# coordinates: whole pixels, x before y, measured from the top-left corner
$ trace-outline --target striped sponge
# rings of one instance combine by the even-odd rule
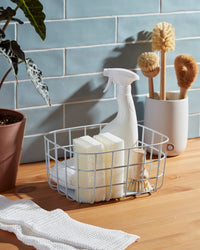
[[[104,132],[94,136],[95,139],[104,145],[104,149],[105,151],[109,151],[120,150],[118,151],[105,153],[104,155],[105,159],[105,168],[108,170],[105,170],[105,178],[107,187],[106,188],[106,200],[109,200],[113,198],[119,198],[123,196],[123,184],[119,184],[124,182],[124,177],[124,140],[108,132]]]
[[[104,151],[104,146],[99,142],[89,136],[83,136],[73,140],[74,150],[74,158],[75,168],[77,167],[78,172],[73,176],[73,185],[80,187],[76,189],[77,201],[87,203],[91,203],[105,200],[105,187],[99,188],[97,187],[105,186],[104,154],[100,153]],[[96,169],[103,169],[98,171],[93,171]],[[100,154],[93,154],[98,153]],[[79,175],[76,174],[79,173]]]

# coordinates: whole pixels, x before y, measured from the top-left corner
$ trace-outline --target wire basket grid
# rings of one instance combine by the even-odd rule
[[[106,124],[104,123],[63,129],[50,132],[44,136],[47,177],[48,182],[51,188],[58,191],[61,195],[65,195],[69,200],[73,200],[80,202],[92,203],[103,200],[108,200],[133,195],[139,195],[145,193],[152,193],[162,187],[164,179],[167,151],[167,147],[168,137],[158,132],[148,128],[142,125],[138,125],[139,138],[137,147],[129,148],[93,153],[80,153],[74,151],[73,143],[73,139],[83,136],[88,135],[92,136],[99,133]],[[80,161],[81,157],[89,160],[92,167],[88,169],[80,169]],[[133,153],[138,150],[144,151],[140,162],[132,162]],[[123,164],[117,164],[116,159],[122,153],[126,156]],[[105,158],[109,159],[109,167],[99,165],[100,159]],[[130,172],[141,172],[136,178],[130,178]],[[83,179],[88,181],[86,186]],[[99,182],[100,179],[104,180]]]

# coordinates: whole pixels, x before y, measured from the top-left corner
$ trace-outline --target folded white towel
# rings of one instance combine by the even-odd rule
[[[74,167],[74,160],[75,159],[71,158],[66,160],[59,162],[61,161],[57,161],[57,164],[53,165],[55,166],[52,166],[50,171],[49,174],[50,179],[52,180],[61,186],[65,187],[71,185],[73,185],[72,181],[74,177],[73,176],[75,175],[76,171]]]
[[[9,231],[15,233],[18,239],[26,244],[34,247],[39,250],[69,250],[82,249],[111,250],[118,249],[116,250],[124,249],[140,238],[137,235],[129,234],[119,230],[111,230],[93,226],[79,222],[69,217],[67,213],[60,209],[57,209],[49,212],[41,208],[31,200],[25,199],[14,201],[0,195],[0,229]]]

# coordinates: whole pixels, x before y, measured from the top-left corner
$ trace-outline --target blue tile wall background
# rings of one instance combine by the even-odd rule
[[[21,163],[44,160],[43,135],[49,131],[73,126],[110,121],[117,112],[116,93],[114,86],[106,93],[102,93],[107,80],[102,75],[103,67],[121,67],[133,70],[140,75],[140,80],[132,86],[132,92],[139,122],[143,120],[145,96],[149,93],[147,80],[143,75],[137,65],[137,58],[142,52],[151,51],[151,33],[154,27],[158,22],[165,21],[171,23],[175,29],[176,43],[175,51],[167,53],[167,91],[179,91],[173,64],[175,58],[178,54],[185,53],[191,54],[200,64],[200,0],[100,0],[41,0],[46,16],[47,37],[45,41],[41,41],[27,21],[22,12],[18,11],[18,17],[26,22],[23,26],[12,21],[7,30],[7,37],[11,39],[16,38],[28,57],[31,57],[42,70],[45,81],[49,87],[52,106],[48,107],[32,85],[23,64],[19,68],[19,84],[17,85],[12,74],[8,76],[0,92],[0,107],[16,109],[25,113],[28,116],[21,159]],[[189,91],[189,138],[200,137],[200,75]],[[0,75],[4,74],[9,66],[1,55],[0,60]],[[8,0],[3,0],[0,5],[7,6],[16,6]],[[159,89],[159,77],[155,77],[155,91]]]

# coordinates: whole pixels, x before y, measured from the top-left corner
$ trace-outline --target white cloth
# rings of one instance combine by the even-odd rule
[[[0,195],[0,229],[9,231],[15,233],[18,239],[28,245],[34,246],[36,249],[47,250],[56,250],[65,249],[69,250],[80,249],[87,249],[96,250],[100,249],[105,250],[117,250],[124,249],[140,238],[137,235],[129,234],[119,230],[110,230],[86,224],[79,222],[69,217],[69,215],[62,210],[58,209],[51,211],[47,211],[41,208],[31,200],[23,199],[14,201]]]

